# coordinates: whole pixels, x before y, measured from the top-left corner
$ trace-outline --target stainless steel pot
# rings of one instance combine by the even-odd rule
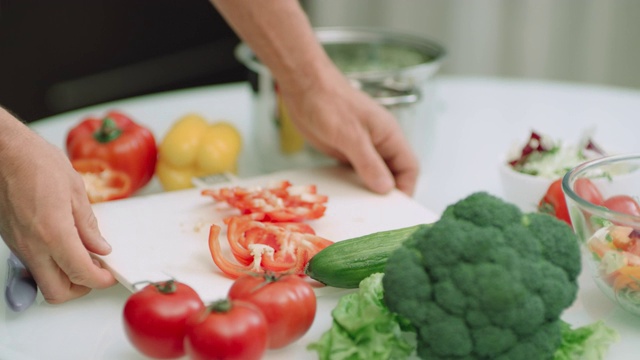
[[[415,107],[425,100],[424,86],[440,68],[446,52],[443,46],[421,37],[378,29],[368,28],[339,27],[339,28],[315,28],[316,36],[330,57],[355,87],[360,88],[378,102],[393,112],[408,138],[415,138],[414,127],[416,121],[415,114]],[[292,124],[276,93],[273,79],[269,69],[260,62],[250,48],[242,42],[236,49],[236,56],[250,71],[249,79],[253,90],[256,143],[259,153],[264,156],[264,171],[270,171],[294,167],[312,166],[332,162],[304,143]]]

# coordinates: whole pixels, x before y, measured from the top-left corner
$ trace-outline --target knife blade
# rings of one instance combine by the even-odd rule
[[[34,279],[28,269],[13,252],[10,252],[9,258],[7,259],[8,271],[5,289],[5,297],[9,308],[15,312],[22,312],[31,306],[34,302],[37,295],[37,285]]]

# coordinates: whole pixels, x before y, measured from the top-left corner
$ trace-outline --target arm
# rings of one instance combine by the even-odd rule
[[[313,146],[341,161],[350,163],[369,188],[380,193],[388,192],[394,186],[409,194],[413,193],[419,169],[418,162],[393,115],[365,94],[354,88],[332,62],[316,39],[312,27],[297,0],[272,0],[266,1],[244,0],[211,0],[239,36],[246,42],[269,69],[278,83],[281,95],[297,128]]]
[[[110,247],[101,237],[80,176],[75,172],[64,153],[41,138],[4,109],[0,108],[0,235],[7,245],[30,269],[46,301],[52,303],[60,303],[86,294],[92,288],[104,288],[116,283],[113,275],[92,258],[90,253],[105,255],[110,252]]]

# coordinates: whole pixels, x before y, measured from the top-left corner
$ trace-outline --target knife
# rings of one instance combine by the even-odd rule
[[[37,294],[37,284],[27,268],[18,258],[13,252],[10,252],[9,258],[7,259],[8,267],[8,271],[5,292],[5,297],[9,308],[16,312],[20,312],[25,310],[31,306],[34,302]]]

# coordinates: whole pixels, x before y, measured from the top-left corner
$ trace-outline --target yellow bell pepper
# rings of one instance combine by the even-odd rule
[[[156,168],[156,175],[164,189],[168,191],[193,187],[191,178],[226,172],[236,173],[239,154],[242,148],[242,139],[240,133],[232,124],[223,121],[211,123],[201,116],[196,114],[188,114],[177,120],[168,131],[161,143],[158,150],[159,157]]]
[[[277,99],[279,118],[278,120],[280,140],[280,149],[285,154],[293,154],[303,150],[305,141],[303,137],[295,127],[283,102],[279,95]]]

